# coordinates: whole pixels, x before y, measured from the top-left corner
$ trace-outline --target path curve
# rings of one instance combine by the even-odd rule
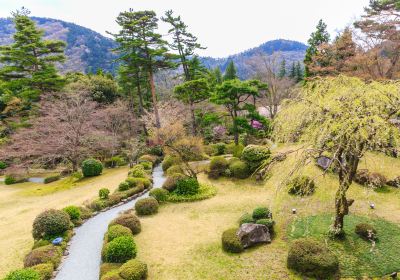
[[[147,193],[127,203],[104,212],[99,213],[98,215],[90,219],[81,226],[75,229],[75,236],[70,240],[69,254],[68,256],[61,265],[55,279],[58,280],[99,280],[99,270],[101,262],[101,252],[103,244],[103,238],[110,222],[121,212],[132,208],[138,199],[149,196]],[[161,187],[166,178],[165,178],[160,164],[153,169],[153,188],[157,188]]]

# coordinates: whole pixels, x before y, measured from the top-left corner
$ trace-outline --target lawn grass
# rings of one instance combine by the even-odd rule
[[[288,236],[291,240],[303,237],[313,237],[327,244],[333,253],[338,257],[340,264],[340,273],[342,277],[378,277],[390,274],[395,271],[400,271],[400,226],[381,219],[370,219],[366,217],[350,215],[345,218],[345,226],[346,238],[342,241],[335,241],[328,238],[326,234],[333,219],[333,215],[325,214],[326,215],[311,216],[296,220],[288,227]],[[372,224],[378,232],[378,239],[374,248],[371,243],[362,239],[353,231],[358,223],[365,223]]]
[[[33,242],[31,231],[33,221],[37,214],[46,209],[55,208],[60,209],[69,205],[81,205],[85,201],[97,197],[99,189],[106,187],[112,191],[116,189],[121,181],[125,180],[128,172],[128,167],[123,167],[119,168],[106,170],[103,175],[84,180],[76,184],[66,184],[64,180],[53,182],[49,184],[32,183],[28,182],[19,184],[9,185],[0,184],[0,272],[0,280],[9,271],[18,268],[22,266],[24,256],[31,249]]]

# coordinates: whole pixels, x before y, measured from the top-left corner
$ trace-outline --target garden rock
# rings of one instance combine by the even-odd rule
[[[244,248],[247,248],[255,245],[259,243],[270,243],[271,239],[270,234],[268,228],[264,225],[258,224],[244,223],[246,224],[242,224],[237,233],[237,235],[241,242]]]
[[[318,166],[324,170],[326,170],[330,167],[332,160],[331,158],[324,156],[322,156],[317,158],[317,166]]]

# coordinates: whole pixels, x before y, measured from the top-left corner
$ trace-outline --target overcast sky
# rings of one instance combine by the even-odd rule
[[[180,15],[191,31],[207,49],[199,52],[200,55],[207,55],[215,57],[221,57],[237,53],[256,46],[266,41],[280,38],[300,41],[305,43],[321,17],[328,25],[330,33],[334,35],[352,22],[363,13],[363,7],[368,5],[369,0],[229,0],[0,0],[0,17],[8,17],[10,12],[24,6],[31,10],[33,16],[55,18],[78,24],[92,29],[104,35],[106,30],[116,32],[118,28],[115,19],[119,12],[131,8],[135,10],[152,9],[160,16],[169,9]],[[165,34],[166,28],[160,22],[160,31]]]

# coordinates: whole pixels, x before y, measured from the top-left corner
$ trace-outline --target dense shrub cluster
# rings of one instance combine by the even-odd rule
[[[217,178],[223,175],[224,175],[225,171],[228,167],[228,161],[222,156],[216,156],[212,158],[209,165],[209,170],[208,174],[210,178]]]
[[[308,277],[314,277],[318,279],[327,279],[338,272],[339,264],[337,257],[327,249],[325,245],[318,242],[312,239],[303,238],[305,239],[300,239],[293,242],[290,247],[287,260],[287,265],[289,269],[292,269],[301,274]]]
[[[270,158],[271,153],[269,149],[263,146],[253,145],[249,145],[244,148],[242,152],[241,159],[247,163],[251,172],[255,171],[262,163]]]
[[[59,175],[54,175],[50,176],[44,178],[44,183],[47,184],[53,182],[54,182],[60,179],[62,177]]]
[[[222,155],[226,153],[226,144],[221,142],[219,143],[217,143],[213,145],[214,153],[214,155],[219,156],[217,155]]]
[[[268,229],[270,234],[274,234],[274,228],[275,222],[272,218],[272,212],[266,207],[258,207],[253,210],[252,214],[246,213],[241,216],[239,220],[239,225],[241,225],[245,223],[252,223],[261,224],[267,226]]]
[[[173,174],[168,176],[164,183],[163,184],[162,188],[170,192],[174,191],[176,189],[177,183],[178,181],[187,177],[187,176],[184,175],[180,173],[175,173]]]
[[[36,217],[34,221],[33,226],[32,234],[34,239],[38,239],[52,237],[59,235],[63,235],[69,228],[70,224],[70,219],[68,214],[60,210],[51,209],[43,212]]]
[[[132,235],[132,233],[130,229],[124,226],[117,224],[113,225],[111,225],[108,230],[106,235],[107,241],[108,242],[110,242],[115,239],[122,236],[127,236],[131,237]]]
[[[52,263],[43,263],[32,267],[30,268],[37,272],[40,276],[40,279],[43,280],[48,280],[52,279],[54,267]]]
[[[84,177],[88,177],[97,176],[101,174],[103,169],[103,166],[101,162],[95,159],[88,159],[84,161],[83,161],[81,166],[83,175]]]
[[[149,198],[144,198],[137,201],[135,205],[135,209],[137,214],[140,215],[150,215],[154,214],[158,212],[159,203],[158,202],[155,198],[151,197],[147,197]]]
[[[146,171],[154,169],[153,168],[153,163],[149,161],[143,161],[139,163],[141,164],[139,165],[142,165]]]
[[[40,277],[39,273],[34,270],[35,269],[29,268],[27,269],[20,269],[12,272],[7,275],[4,279],[5,280],[42,280]]]
[[[6,169],[8,166],[4,161],[0,161],[0,167],[1,171],[2,169]]]
[[[167,171],[166,172],[167,176],[170,176],[177,173],[182,174],[184,174],[185,173],[183,167],[182,169],[182,165],[174,165],[170,167],[169,167]]]
[[[99,198],[103,200],[107,199],[109,198],[110,190],[106,188],[103,188],[99,190]]]
[[[121,266],[119,270],[119,274],[123,279],[128,280],[142,280],[147,278],[148,269],[146,264],[138,260],[134,259],[127,262]]]
[[[293,178],[287,185],[289,194],[303,196],[312,195],[315,191],[316,187],[314,182],[310,177],[306,176],[300,176]]]
[[[252,218],[255,220],[263,219],[267,219],[272,217],[271,211],[266,207],[258,207],[254,209],[252,214]]]
[[[235,178],[242,179],[249,177],[250,173],[249,167],[248,166],[246,162],[239,160],[232,160],[229,165],[230,175]]]
[[[117,224],[128,228],[131,230],[132,234],[136,234],[140,233],[141,229],[141,224],[139,219],[138,218],[138,217],[131,213],[127,213],[123,214],[114,219],[110,224],[110,226],[117,225]]]
[[[147,176],[146,170],[145,170],[144,166],[140,164],[135,164],[130,170],[128,174],[128,176],[138,178],[146,178]]]
[[[35,249],[28,253],[25,258],[24,261],[24,267],[31,267],[35,266],[39,264],[50,263],[55,267],[56,267],[60,264],[62,255],[61,253],[61,249],[52,245],[47,245]]]
[[[136,245],[133,239],[133,237],[129,236],[120,236],[107,243],[103,249],[103,261],[107,262],[116,263],[123,263],[131,259],[136,257],[137,252]]]
[[[162,162],[162,168],[165,173],[171,166],[175,165],[179,165],[181,163],[180,159],[171,155],[167,155]]]
[[[81,216],[81,212],[79,207],[71,205],[72,206],[68,206],[64,208],[63,207],[63,211],[67,213],[69,216],[71,221],[72,220],[79,220]]]
[[[122,166],[126,165],[126,162],[124,158],[120,156],[114,156],[110,158],[105,160],[104,163],[105,167],[110,168],[119,167],[117,166]]]
[[[386,177],[381,174],[373,172],[369,172],[369,170],[365,169],[360,169],[359,171],[358,169],[354,181],[362,185],[367,186],[373,188],[380,188],[385,186],[387,181]]]
[[[376,240],[377,238],[377,233],[376,229],[372,225],[365,223],[359,223],[361,224],[357,224],[355,228],[355,233],[365,240]]]
[[[238,228],[232,228],[223,232],[222,237],[222,248],[227,252],[235,253],[239,253],[243,251],[245,249],[244,248],[239,239],[237,235]]]
[[[150,196],[155,198],[159,203],[165,202],[167,200],[168,194],[169,192],[167,190],[160,188],[154,188],[156,189],[152,189],[149,194]]]
[[[189,196],[197,194],[199,191],[200,186],[196,178],[185,178],[180,180],[179,181],[178,179],[176,188],[174,191],[175,194],[183,196]]]

